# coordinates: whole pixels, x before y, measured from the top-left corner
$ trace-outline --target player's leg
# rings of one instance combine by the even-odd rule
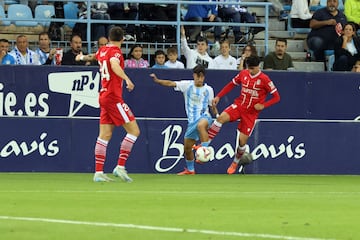
[[[122,125],[125,130],[127,133],[123,140],[122,141],[120,148],[119,158],[118,159],[118,163],[113,172],[115,176],[119,177],[126,182],[132,182],[132,179],[128,176],[125,168],[126,162],[138,137],[140,134],[140,130],[137,123],[135,119]]]
[[[194,155],[192,148],[196,141],[195,139],[185,138],[184,139],[184,153],[186,164],[186,168],[181,172],[177,174],[180,175],[193,175],[195,174],[195,170],[194,163],[195,162]]]
[[[104,165],[106,158],[106,152],[108,143],[110,140],[115,126],[112,124],[100,124],[99,129],[99,135],[96,142],[95,147],[95,172],[93,180],[96,182],[101,182],[112,181],[112,179],[106,176],[103,171]]]
[[[233,161],[227,170],[228,175],[229,174],[234,174],[239,164],[241,158],[245,152],[246,148],[246,144],[248,140],[249,136],[245,135],[244,133],[240,132],[239,138],[238,140],[239,144],[236,150],[234,159]]]
[[[252,132],[254,128],[257,117],[257,115],[255,114],[251,114],[243,113],[240,118],[240,122],[238,125],[238,131],[240,132],[238,140],[238,146],[235,152],[235,156],[233,161],[229,167],[227,171],[228,174],[234,174],[239,164],[241,158],[245,152],[248,139]]]
[[[228,106],[217,118],[212,124],[209,129],[208,131],[209,141],[213,141],[212,140],[220,131],[223,124],[237,120],[240,116],[240,112],[238,106],[235,104],[231,104],[233,105]]]
[[[205,146],[206,147],[208,146],[210,142],[209,141],[209,136],[208,131],[209,127],[212,122],[212,119],[209,117],[204,117],[199,120],[197,125],[197,129],[199,136],[201,144],[201,146]]]

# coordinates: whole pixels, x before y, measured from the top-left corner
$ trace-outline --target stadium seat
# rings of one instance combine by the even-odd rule
[[[34,19],[32,13],[32,12],[29,6],[21,4],[13,4],[8,7],[8,18],[17,26],[26,26],[30,27],[37,26],[38,24]]]
[[[78,11],[79,11],[77,6],[78,5],[73,2],[69,2],[65,4],[64,5],[64,18],[67,19],[78,19]],[[75,26],[75,22],[67,21],[64,24],[72,28]]]
[[[6,19],[6,15],[3,7],[1,5],[0,7],[0,25],[4,26],[8,26],[12,23],[10,21],[6,21],[3,19]]]
[[[55,17],[55,9],[54,5],[37,5],[35,9],[35,20],[40,24],[47,27],[50,25],[50,21],[48,20],[42,21],[39,19],[51,19],[54,15]]]
[[[308,34],[311,30],[311,28],[293,28],[292,25],[292,19],[290,15],[287,20],[287,29],[290,36],[290,37],[294,37],[296,33],[301,34]]]

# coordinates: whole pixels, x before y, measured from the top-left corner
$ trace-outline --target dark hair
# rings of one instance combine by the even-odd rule
[[[197,65],[193,68],[193,73],[198,74],[196,75],[200,75],[202,73],[204,76],[205,74],[205,67],[202,65],[199,64]]]
[[[202,42],[206,42],[204,43],[208,44],[208,42],[206,38],[201,36],[200,35],[197,39],[197,43]]]
[[[249,45],[247,45],[243,48],[242,53],[245,53],[245,49],[249,47],[251,50],[251,55],[253,55],[257,56],[258,55],[257,52],[256,47],[253,45],[247,44]]]
[[[124,36],[124,32],[122,28],[118,26],[116,26],[112,27],[109,31],[109,37],[110,41],[115,41],[119,42],[119,41],[123,40]]]
[[[74,38],[75,37],[79,37],[82,41],[82,39],[81,35],[77,34],[73,34],[72,36],[71,34],[70,41],[71,42],[72,42]]]
[[[164,55],[165,57],[165,52],[163,50],[159,49],[160,50],[155,51],[154,56],[155,54],[155,58],[159,55]]]
[[[275,44],[277,44],[279,42],[284,42],[286,46],[287,44],[287,39],[283,38],[277,38]]]
[[[0,39],[0,42],[3,42],[10,43],[8,39]]]
[[[248,67],[254,67],[259,66],[260,62],[260,58],[257,56],[252,55],[248,57],[247,57],[245,61],[246,61],[247,68]]]
[[[128,59],[131,59],[132,58],[132,54],[134,50],[134,49],[139,47],[139,48],[143,49],[143,46],[140,44],[134,44],[131,48],[128,54]]]

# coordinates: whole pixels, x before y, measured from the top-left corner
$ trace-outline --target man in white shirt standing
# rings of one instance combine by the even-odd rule
[[[14,57],[15,61],[15,64],[20,65],[41,65],[38,54],[28,48],[29,45],[27,37],[24,35],[19,35],[16,39],[16,45],[15,47],[9,54]]]
[[[196,49],[190,49],[190,47],[189,47],[186,39],[185,30],[183,26],[181,26],[181,48],[186,59],[186,68],[188,69],[192,69],[197,65],[199,64],[207,68],[212,64],[213,59],[211,58],[207,52],[208,46],[207,40],[203,37],[199,37],[197,40],[197,45]]]

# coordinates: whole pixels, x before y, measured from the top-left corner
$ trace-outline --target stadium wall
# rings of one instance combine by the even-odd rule
[[[93,172],[94,168],[93,154],[95,141],[98,133],[98,108],[97,95],[99,87],[99,76],[96,67],[38,66],[0,66],[0,119],[1,123],[0,154],[0,172]],[[284,72],[266,72],[273,80],[281,95],[281,103],[263,111],[249,142],[249,149],[252,153],[255,161],[245,169],[248,173],[269,174],[360,174],[360,163],[357,156],[360,143],[360,122],[355,120],[359,118],[360,112],[358,105],[360,101],[360,79],[358,74],[350,73],[326,73]],[[127,168],[129,172],[144,173],[172,173],[180,171],[184,167],[182,141],[186,126],[186,121],[182,94],[172,89],[156,85],[148,75],[154,71],[160,78],[178,80],[192,78],[192,72],[188,70],[148,69],[126,69],[127,73],[135,83],[135,90],[130,93],[124,91],[124,97],[136,115],[142,132],[129,159]],[[236,144],[236,122],[225,125],[212,144],[215,153],[210,163],[196,167],[198,173],[225,173],[227,168],[233,157]],[[217,92],[238,72],[234,71],[207,70],[207,82]],[[110,171],[116,163],[120,142],[125,132],[119,127],[109,145],[107,161],[105,165],[105,171]],[[220,110],[232,102],[233,98],[239,94],[239,89],[235,89],[221,100],[219,106]]]

